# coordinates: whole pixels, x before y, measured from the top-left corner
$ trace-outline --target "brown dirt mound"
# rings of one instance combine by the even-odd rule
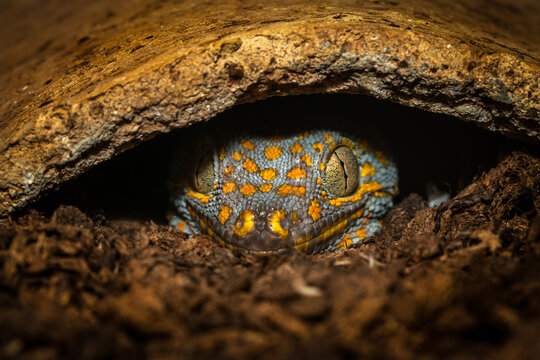
[[[95,359],[102,358],[341,358],[356,357],[412,359],[423,358],[538,358],[540,354],[540,224],[540,159],[528,154],[514,153],[474,182],[453,199],[437,208],[428,208],[422,198],[411,194],[386,216],[384,230],[372,241],[350,250],[310,256],[295,251],[271,256],[258,256],[218,247],[204,235],[189,239],[169,227],[135,221],[109,221],[102,216],[91,218],[73,207],[59,207],[49,219],[35,212],[0,226],[0,358],[54,359],[59,358]]]

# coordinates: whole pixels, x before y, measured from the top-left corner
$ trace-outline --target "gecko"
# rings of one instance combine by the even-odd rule
[[[221,245],[256,252],[272,252],[293,248],[310,253],[347,248],[364,241],[381,229],[381,218],[393,205],[392,197],[397,193],[398,174],[396,165],[389,155],[361,138],[337,130],[316,129],[282,134],[247,133],[237,136],[207,136],[197,140],[195,145],[173,159],[169,186],[174,213],[170,220],[171,225],[189,235],[208,234]]]

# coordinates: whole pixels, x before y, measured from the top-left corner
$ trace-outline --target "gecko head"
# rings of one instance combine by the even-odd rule
[[[184,176],[175,181],[173,200],[178,212],[188,225],[198,232],[209,234],[223,245],[258,252],[270,252],[292,247],[309,252],[336,247],[345,234],[357,230],[366,223],[366,219],[383,214],[391,205],[391,197],[395,188],[397,177],[395,166],[380,154],[373,153],[366,143],[361,143],[334,131],[317,130],[283,137],[245,136],[218,143],[203,140],[202,150],[196,151],[191,163],[190,177]]]

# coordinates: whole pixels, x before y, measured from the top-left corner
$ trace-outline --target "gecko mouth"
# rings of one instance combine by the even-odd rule
[[[234,223],[235,227],[227,227],[215,222],[204,221],[208,233],[220,244],[229,248],[245,250],[256,253],[270,253],[294,248],[303,252],[312,253],[324,250],[350,227],[350,220],[358,210],[356,208],[340,216],[336,216],[323,220],[318,224],[295,224],[283,219],[277,223],[272,214],[265,216],[250,218],[241,217]]]

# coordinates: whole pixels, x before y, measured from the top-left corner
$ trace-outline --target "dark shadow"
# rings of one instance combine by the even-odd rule
[[[73,204],[89,214],[102,213],[109,218],[135,218],[164,223],[169,206],[166,182],[173,146],[193,137],[193,132],[201,133],[207,132],[209,127],[215,128],[232,129],[242,133],[247,127],[265,127],[282,131],[315,127],[343,128],[360,136],[364,133],[378,133],[375,138],[387,143],[391,148],[400,172],[400,194],[397,201],[414,192],[426,197],[426,188],[429,182],[440,190],[454,195],[484,171],[494,166],[504,153],[517,147],[526,146],[452,117],[409,108],[364,96],[352,95],[311,95],[274,98],[249,104],[236,106],[206,123],[159,136],[136,147],[92,169],[75,180],[69,181],[34,205],[38,210],[48,213],[60,204]]]

